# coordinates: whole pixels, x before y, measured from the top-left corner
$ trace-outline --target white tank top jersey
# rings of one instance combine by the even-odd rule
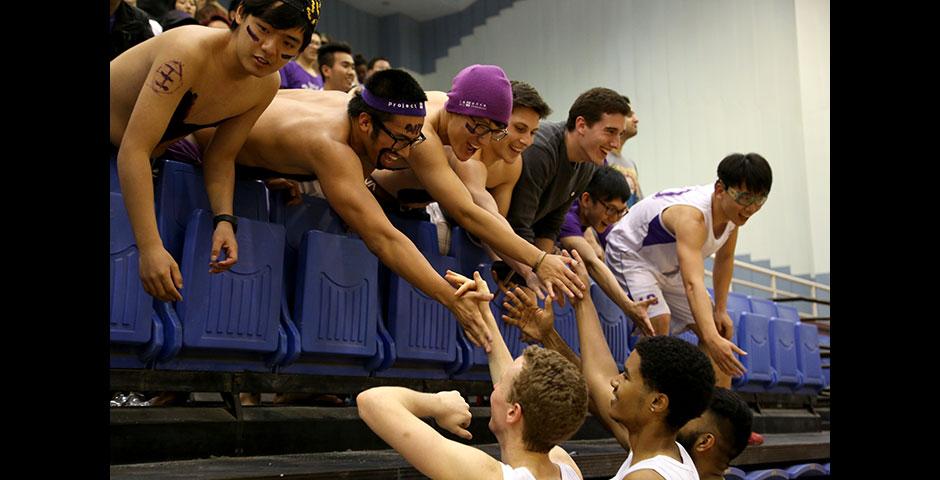
[[[514,469],[510,466],[501,462],[500,464],[502,469],[503,476],[503,480],[536,480],[533,474],[525,467],[521,467]],[[580,478],[574,469],[570,465],[562,463],[558,463],[552,462],[560,468],[561,472],[561,480],[580,480]]]
[[[709,257],[725,244],[735,227],[733,222],[728,221],[720,237],[714,238],[711,206],[714,184],[705,185],[667,189],[645,198],[633,206],[622,220],[614,225],[607,237],[608,249],[622,253],[627,261],[632,260],[646,264],[655,272],[667,277],[673,276],[679,273],[679,266],[675,236],[666,229],[661,220],[661,214],[666,208],[677,205],[688,205],[696,208],[703,213],[708,233],[706,240],[702,248],[702,258]]]
[[[679,449],[682,460],[681,463],[668,456],[660,455],[639,462],[632,466],[633,452],[630,453],[616,474],[611,480],[621,480],[634,471],[649,469],[654,470],[666,480],[701,480],[691,458],[684,448],[677,442],[676,444]]]

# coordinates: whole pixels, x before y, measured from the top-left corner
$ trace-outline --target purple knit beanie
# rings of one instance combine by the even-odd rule
[[[463,69],[454,78],[445,107],[448,112],[475,117],[484,117],[508,125],[510,120],[513,99],[511,85],[505,73],[499,66],[476,64]]]

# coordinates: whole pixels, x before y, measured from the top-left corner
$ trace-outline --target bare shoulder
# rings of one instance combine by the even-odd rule
[[[571,467],[575,472],[579,478],[583,478],[583,474],[575,462],[567,452],[561,447],[556,445],[549,452],[549,457],[552,462],[559,464],[565,464]]]
[[[675,227],[681,224],[685,225],[689,223],[696,224],[700,224],[704,229],[705,221],[704,215],[698,208],[688,205],[674,205],[666,208],[662,213],[662,220],[665,225],[673,231]]]
[[[522,159],[520,154],[512,163],[501,161],[496,162],[488,168],[487,179],[487,188],[494,188],[507,183],[513,184],[517,181],[521,174],[522,166]]]
[[[624,480],[665,480],[663,476],[658,473],[654,470],[650,469],[641,469],[633,472],[624,477]]]

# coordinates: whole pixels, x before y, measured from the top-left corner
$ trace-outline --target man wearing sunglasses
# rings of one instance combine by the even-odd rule
[[[435,271],[411,240],[392,225],[366,185],[365,178],[376,169],[408,168],[407,158],[425,138],[422,132],[426,114],[426,95],[414,78],[402,70],[392,69],[375,73],[360,92],[349,94],[333,91],[281,90],[253,127],[236,160],[239,165],[253,167],[260,178],[289,177],[307,180],[316,179],[324,197],[352,230],[356,232],[379,260],[404,279],[451,310],[474,343],[488,349],[491,336],[476,305],[478,298],[456,297],[454,288]],[[204,130],[195,135],[202,147],[211,143],[212,131]]]
[[[699,337],[700,346],[710,358],[715,368],[716,384],[729,389],[732,376],[743,376],[744,368],[734,354],[747,354],[732,342],[733,324],[727,312],[727,301],[733,269],[734,253],[738,231],[761,207],[767,199],[772,183],[772,168],[761,155],[735,153],[724,158],[718,166],[718,180],[713,184],[664,190],[635,204],[624,218],[612,228],[607,238],[606,262],[624,289],[630,293],[634,301],[656,299],[647,309],[656,335],[674,335],[690,329]],[[713,307],[704,283],[704,258],[716,254],[713,271],[715,301]]]
[[[580,297],[585,287],[574,272],[565,266],[572,263],[571,259],[541,251],[523,238],[515,234],[505,218],[478,205],[465,184],[450,166],[445,146],[449,147],[459,162],[466,162],[481,148],[492,143],[505,141],[508,134],[507,127],[511,119],[513,104],[511,84],[501,68],[494,65],[473,65],[463,69],[454,77],[450,92],[428,92],[427,115],[423,130],[428,141],[407,158],[412,171],[404,172],[373,172],[372,177],[376,184],[375,194],[384,202],[400,204],[438,202],[442,210],[467,231],[477,237],[505,259],[512,259],[533,273],[552,297],[562,294]]]

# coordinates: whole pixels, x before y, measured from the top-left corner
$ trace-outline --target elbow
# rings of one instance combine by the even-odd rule
[[[371,389],[362,392],[356,397],[356,401],[358,414],[360,418],[364,420],[368,417],[372,407],[373,399],[374,395]]]

